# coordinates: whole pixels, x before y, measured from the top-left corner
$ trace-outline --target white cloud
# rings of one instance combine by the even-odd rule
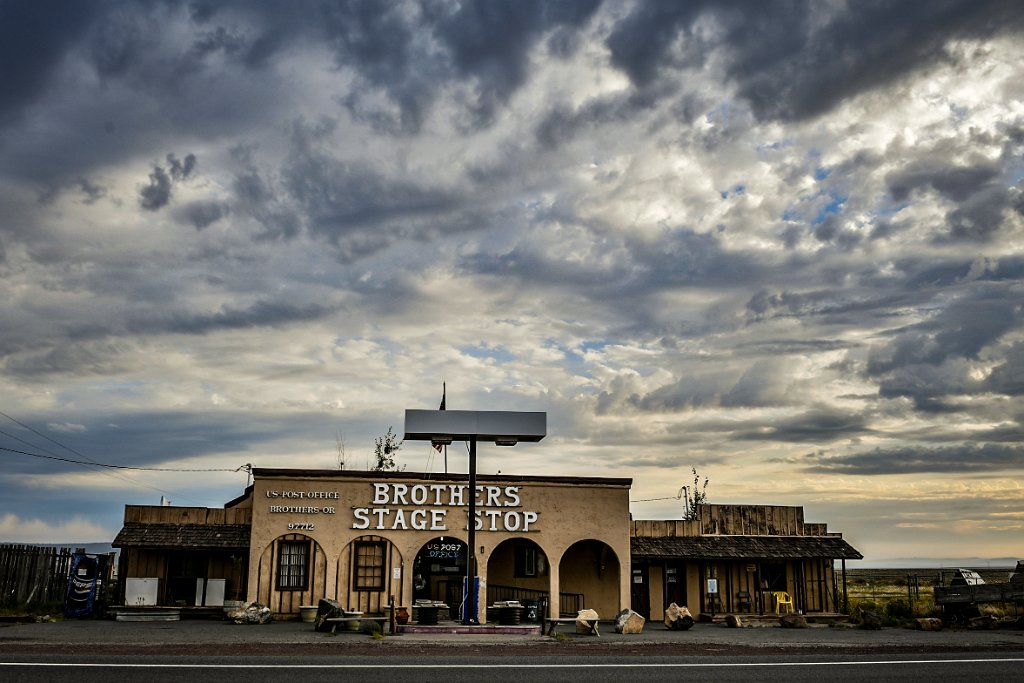
[[[47,544],[70,543],[107,543],[111,541],[116,530],[102,528],[91,521],[78,516],[46,520],[20,517],[11,513],[0,515],[0,541],[11,543]]]

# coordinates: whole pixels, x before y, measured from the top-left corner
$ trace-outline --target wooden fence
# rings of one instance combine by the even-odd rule
[[[55,602],[63,602],[67,588],[68,574],[73,553],[72,549],[24,545],[0,544],[0,604],[10,607]]]

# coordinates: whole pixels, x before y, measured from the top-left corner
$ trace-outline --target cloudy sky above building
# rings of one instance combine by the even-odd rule
[[[402,425],[405,408],[436,408],[446,381],[449,408],[548,411],[548,439],[513,449],[480,448],[481,472],[633,477],[634,518],[680,517],[679,488],[706,474],[711,502],[804,505],[809,521],[826,521],[871,560],[912,557],[1020,557],[1024,532],[1024,18],[1017,3],[980,0],[927,2],[463,2],[440,0],[397,2],[32,2],[0,3],[0,455],[0,540],[27,542],[110,541],[127,503],[222,505],[247,484],[240,466],[334,468],[343,449],[346,469],[366,468],[377,436]],[[397,457],[411,471],[444,471],[427,444],[409,442]],[[451,447],[449,469],[465,471],[465,450]],[[98,468],[53,457],[154,470]]]

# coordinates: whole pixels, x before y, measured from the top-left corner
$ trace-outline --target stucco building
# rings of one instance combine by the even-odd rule
[[[300,607],[330,597],[351,610],[382,615],[392,599],[397,606],[430,599],[451,606],[453,618],[459,618],[467,558],[469,485],[467,475],[255,468],[251,487],[222,509],[127,506],[124,526],[113,544],[121,548],[120,571],[122,597],[130,604],[135,596],[127,593],[125,582],[136,577],[154,579],[156,604],[185,606],[218,604],[219,599],[266,603],[279,618],[297,617]],[[791,595],[794,608],[807,612],[836,612],[842,603],[833,562],[862,557],[837,534],[829,533],[824,524],[804,523],[802,508],[771,506],[699,506],[696,520],[632,520],[629,511],[630,478],[481,475],[477,477],[475,535],[479,604],[463,616],[487,622],[486,606],[498,600],[537,601],[548,616],[572,615],[588,607],[607,619],[628,606],[656,620],[670,602],[689,606],[693,612],[772,612],[777,591]]]

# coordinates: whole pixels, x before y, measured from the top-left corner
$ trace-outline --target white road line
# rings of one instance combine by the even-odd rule
[[[183,669],[403,669],[588,669],[611,668],[730,668],[785,667],[830,667],[884,665],[1003,663],[1014,662],[1024,662],[1024,658],[978,658],[974,659],[934,659],[821,662],[709,663],[592,663],[570,664],[502,664],[498,663],[476,664],[397,664],[391,665],[379,663],[351,664],[235,664],[139,663],[90,663],[18,662],[0,662],[0,666],[15,667],[92,668]]]

